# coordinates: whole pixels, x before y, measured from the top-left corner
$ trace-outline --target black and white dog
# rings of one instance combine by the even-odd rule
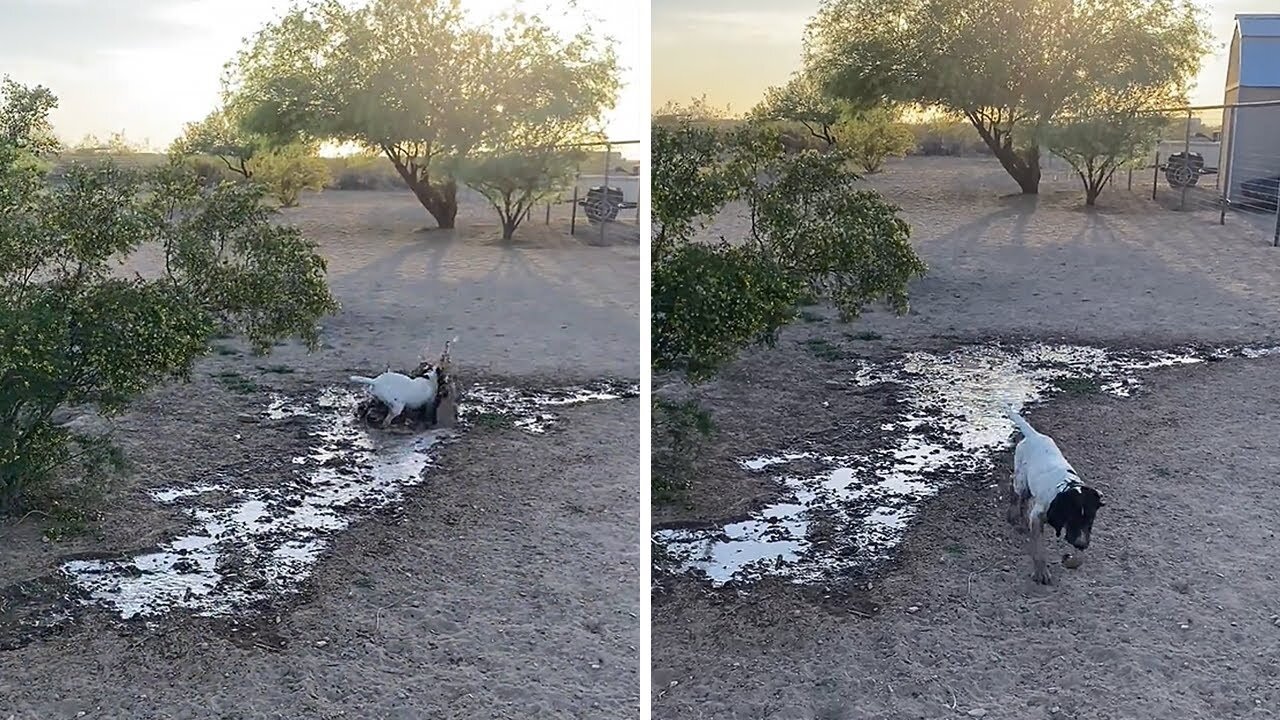
[[[1052,526],[1058,537],[1065,533],[1066,541],[1083,552],[1089,546],[1092,527],[1098,509],[1104,505],[1098,491],[1086,485],[1063,455],[1052,438],[1037,431],[1010,406],[1005,405],[1006,413],[1023,436],[1015,448],[1012,485],[1006,519],[1016,526],[1026,522],[1030,532],[1030,550],[1034,566],[1033,581],[1050,585],[1053,581],[1046,559],[1042,536],[1045,523]]]

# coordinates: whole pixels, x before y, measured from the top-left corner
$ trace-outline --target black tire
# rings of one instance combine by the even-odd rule
[[[622,191],[615,188],[606,188],[593,188],[589,191],[586,199],[583,204],[587,218],[591,223],[611,222],[616,220],[622,200]]]
[[[1168,184],[1173,188],[1193,187],[1198,183],[1199,175],[1193,168],[1184,163],[1171,163],[1166,166],[1165,173]]]

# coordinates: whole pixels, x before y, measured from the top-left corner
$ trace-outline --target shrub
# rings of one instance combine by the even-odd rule
[[[652,360],[654,372],[677,371],[693,384],[708,379],[747,346],[759,342],[772,345],[779,329],[795,319],[798,304],[818,297],[833,300],[846,318],[856,316],[866,303],[882,298],[899,312],[907,310],[906,283],[926,269],[909,244],[909,227],[877,193],[855,187],[858,176],[847,169],[848,157],[839,152],[787,151],[774,133],[751,125],[726,132],[679,123],[653,126],[651,206],[654,238],[652,258]],[[671,467],[654,473],[653,498],[660,500],[681,488],[691,472],[680,464],[709,423],[685,406],[654,404],[654,453]],[[698,226],[732,200],[745,200],[751,212],[751,232],[737,243],[708,244],[693,240]]]
[[[262,189],[256,185],[224,183],[212,188],[202,187],[193,170],[177,158],[154,170],[125,169],[106,161],[94,166],[72,165],[60,185],[50,185],[32,159],[31,122],[21,120],[23,103],[14,101],[15,88],[8,87],[0,107],[0,126],[19,127],[19,132],[0,134],[0,301],[6,309],[0,316],[0,510],[15,510],[38,500],[62,477],[99,474],[118,456],[106,440],[54,421],[55,410],[86,405],[105,415],[125,409],[131,400],[167,379],[187,377],[195,361],[206,354],[219,326],[244,333],[257,351],[267,352],[276,340],[297,334],[313,347],[317,341],[316,319],[337,308],[326,287],[324,261],[295,228],[273,222],[273,212],[261,206]],[[113,274],[114,262],[150,243],[161,246],[167,264],[159,278],[125,278]]]
[[[904,124],[895,122],[889,114],[883,111],[870,111],[857,118],[847,120],[837,125],[834,131],[838,145],[846,153],[867,173],[879,172],[886,158],[904,156],[916,147],[916,139],[910,128]]]
[[[330,180],[329,170],[324,161],[304,146],[293,145],[261,153],[254,161],[254,180],[263,184],[271,195],[284,207],[293,207],[297,205],[300,194],[303,190],[320,191]]]
[[[694,400],[676,401],[654,397],[651,401],[653,434],[652,469],[652,500],[659,502],[669,502],[682,497],[689,487],[707,439],[713,434],[714,426],[709,413]]]

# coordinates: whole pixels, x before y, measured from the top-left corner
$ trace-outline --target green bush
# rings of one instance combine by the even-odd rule
[[[916,137],[907,125],[895,121],[888,112],[880,110],[866,112],[836,125],[834,131],[838,146],[865,171],[870,174],[880,171],[886,158],[905,156],[916,147]]]
[[[709,378],[747,346],[760,342],[772,345],[780,329],[795,319],[799,303],[821,298],[835,302],[844,318],[855,317],[867,303],[881,298],[900,313],[907,309],[907,282],[926,270],[909,243],[909,227],[877,193],[855,187],[858,176],[848,170],[849,157],[838,152],[787,151],[775,131],[751,124],[726,131],[684,123],[653,126],[651,203],[654,235],[652,258],[652,360],[654,373],[675,371],[694,384]],[[675,461],[696,438],[687,411],[654,405],[654,454]],[[696,241],[698,226],[732,200],[745,200],[752,217],[749,236],[713,244]],[[678,472],[654,473],[653,498],[669,497],[691,473],[676,466]]]
[[[60,479],[100,473],[119,456],[105,440],[54,421],[55,410],[87,406],[104,415],[120,411],[145,391],[169,379],[187,377],[195,361],[205,355],[220,326],[245,334],[256,350],[266,352],[279,339],[296,334],[313,347],[318,341],[316,319],[337,308],[326,287],[324,261],[295,228],[274,223],[274,212],[262,206],[262,188],[249,183],[202,187],[193,170],[178,158],[152,170],[124,169],[109,162],[68,167],[62,184],[51,185],[34,159],[44,152],[29,141],[56,102],[49,94],[34,121],[23,113],[32,96],[46,91],[6,85],[0,108],[0,174],[0,370],[0,510],[13,511],[39,501]],[[160,246],[167,263],[157,278],[125,277],[114,274],[115,261],[151,244]]]
[[[691,485],[693,475],[707,439],[713,434],[714,426],[709,413],[693,400],[679,402],[655,397],[651,400],[653,435],[651,459],[652,499],[657,502],[669,502],[682,498]]]
[[[294,145],[275,149],[259,154],[253,163],[254,171],[253,179],[263,184],[282,207],[296,207],[302,190],[321,191],[330,180],[328,167],[324,161],[304,146]]]

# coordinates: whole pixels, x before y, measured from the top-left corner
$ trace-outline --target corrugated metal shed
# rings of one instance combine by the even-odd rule
[[[1280,14],[1237,15],[1236,38],[1233,38],[1232,49],[1238,51],[1238,55],[1229,60],[1239,68],[1239,85],[1247,87],[1280,87]]]
[[[1247,182],[1280,175],[1280,105],[1228,107],[1224,111],[1220,172],[1227,200],[1233,204],[1248,201],[1242,192],[1242,185]],[[1280,14],[1242,14],[1236,16],[1236,24],[1231,43],[1224,97],[1226,103],[1263,103],[1280,100]]]

